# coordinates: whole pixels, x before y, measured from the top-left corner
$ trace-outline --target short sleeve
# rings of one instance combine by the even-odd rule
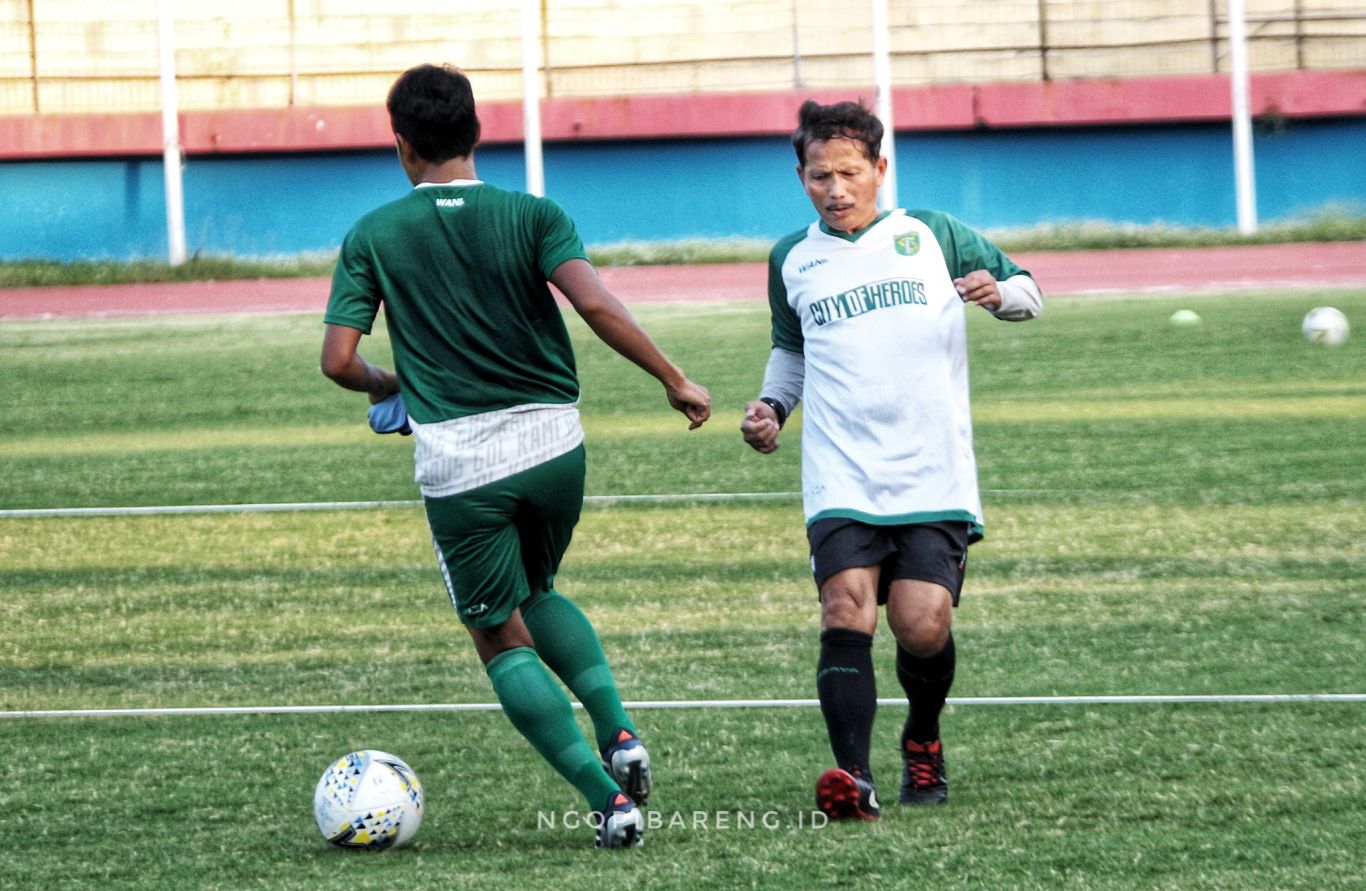
[[[380,304],[380,297],[375,283],[374,266],[370,252],[362,247],[364,240],[356,228],[344,239],[333,275],[331,289],[324,322],[357,329],[370,335]]]
[[[573,221],[565,210],[554,200],[547,198],[535,198],[537,211],[535,217],[538,223],[538,267],[547,280],[557,267],[571,259],[587,259],[587,253]]]

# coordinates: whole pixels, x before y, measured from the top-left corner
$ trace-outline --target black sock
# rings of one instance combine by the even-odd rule
[[[940,734],[939,717],[953,682],[956,663],[956,648],[951,632],[943,649],[937,654],[928,658],[917,658],[898,646],[896,660],[897,676],[910,702],[909,715],[903,730],[902,743],[911,740],[922,743],[938,739]]]
[[[852,629],[834,628],[821,633],[817,680],[817,691],[833,754],[839,767],[852,773],[857,772],[870,780],[869,755],[877,698],[872,658],[872,636]]]

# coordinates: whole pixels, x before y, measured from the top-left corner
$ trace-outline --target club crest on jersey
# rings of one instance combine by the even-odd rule
[[[900,254],[908,256],[913,256],[917,254],[920,249],[920,239],[918,233],[908,233],[894,237],[894,244],[896,251]]]

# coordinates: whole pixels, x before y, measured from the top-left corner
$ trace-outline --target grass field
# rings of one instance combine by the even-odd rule
[[[816,708],[665,709],[636,712],[659,769],[644,851],[594,852],[575,795],[495,712],[378,712],[90,718],[0,718],[0,889],[620,888],[818,887],[1278,889],[1361,888],[1360,852],[1366,849],[1366,703],[954,705],[944,720],[953,798],[945,809],[905,811],[889,803],[879,825],[811,826],[811,784],[830,759]],[[956,633],[962,655],[955,696],[1363,693],[1360,644],[1366,630],[1366,355],[1360,335],[1338,349],[1310,347],[1297,333],[1302,313],[1325,302],[1366,320],[1366,290],[1058,299],[1027,326],[972,318],[974,408],[989,538],[974,548]],[[491,702],[492,692],[439,587],[420,509],[0,519],[0,710]],[[11,392],[0,408],[0,509],[413,499],[409,440],[369,434],[362,397],[337,390],[317,373],[318,319],[284,316],[9,322],[0,327],[0,371]],[[770,500],[595,506],[586,511],[560,581],[597,623],[627,699],[637,700],[813,698],[817,616],[796,498]],[[777,455],[757,456],[739,442],[740,408],[756,388],[767,350],[767,316],[761,305],[643,306],[636,313],[717,401],[713,422],[690,434],[653,383],[572,326],[580,352],[592,495],[796,491],[799,415]],[[331,759],[360,746],[396,751],[417,769],[428,790],[427,816],[413,847],[374,856],[327,849],[311,825],[311,787]],[[881,708],[873,763],[886,800],[895,800],[898,707]],[[887,634],[876,645],[884,698],[897,695]],[[1173,329],[1165,320],[1178,307],[1198,309],[1203,325]],[[372,359],[389,358],[380,335],[362,344]]]

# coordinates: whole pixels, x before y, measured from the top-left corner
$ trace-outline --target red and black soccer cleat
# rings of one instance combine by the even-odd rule
[[[879,819],[880,811],[875,788],[871,780],[839,768],[832,768],[821,775],[816,784],[816,807],[832,820],[850,819],[871,820]]]
[[[948,785],[941,741],[937,739],[923,744],[909,740],[904,743],[902,754],[905,767],[900,792],[900,803],[905,804],[943,804],[948,798]]]

